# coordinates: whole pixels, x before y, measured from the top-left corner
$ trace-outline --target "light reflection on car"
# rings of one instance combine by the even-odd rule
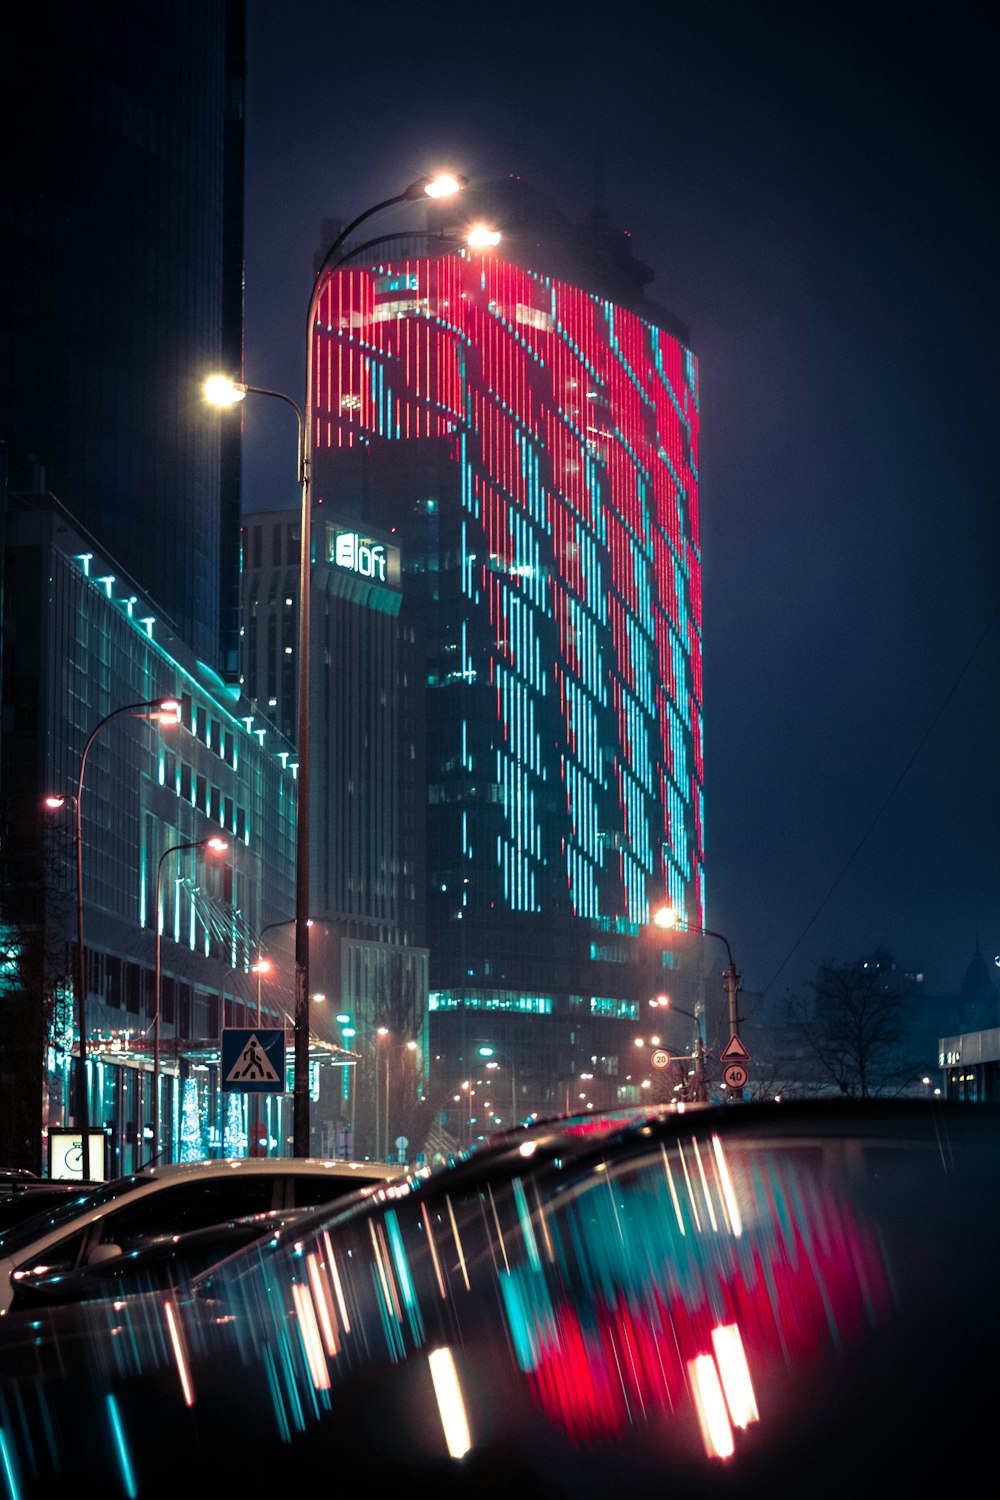
[[[760,1495],[791,1476],[812,1494],[842,1494],[863,1449],[863,1467],[849,1488],[885,1492],[896,1425],[946,1411],[967,1441],[985,1399],[969,1366],[978,1329],[997,1321],[989,1231],[997,1222],[1000,1130],[993,1111],[922,1104],[896,1109],[745,1107],[633,1123],[598,1135],[564,1137],[523,1155],[516,1142],[413,1183],[387,1184],[350,1212],[321,1211],[224,1263],[183,1295],[90,1304],[3,1347],[0,1426],[12,1497],[54,1490],[60,1467],[141,1496],[165,1492],[168,1471],[213,1493],[252,1434],[253,1473],[278,1479],[288,1463],[326,1463],[339,1482],[429,1480],[453,1493],[585,1495],[666,1475],[687,1495],[717,1484]],[[893,1454],[894,1475],[913,1467],[911,1452]],[[929,1391],[926,1377],[944,1363],[949,1377]],[[933,1446],[919,1454],[925,1478],[933,1466]],[[961,1265],[961,1283],[947,1283],[947,1264]]]

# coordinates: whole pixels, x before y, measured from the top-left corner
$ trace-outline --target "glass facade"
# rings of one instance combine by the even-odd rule
[[[161,644],[162,627],[149,601],[86,542],[61,507],[37,502],[8,512],[3,630],[5,635],[3,900],[14,949],[0,1034],[0,1059],[6,1064],[20,1052],[38,1063],[19,1070],[2,1121],[5,1131],[23,1116],[37,1144],[38,1128],[67,1122],[77,1035],[75,1006],[77,909],[74,807],[80,797],[87,986],[87,1035],[91,1122],[110,1133],[112,1170],[131,1171],[145,1159],[153,1135],[152,1090],[157,890],[159,884],[161,945],[160,1024],[164,1160],[191,1152],[196,1135],[208,1154],[219,1154],[233,1129],[217,1090],[221,1026],[250,1024],[256,1013],[252,964],[263,926],[285,920],[294,907],[295,761],[291,746],[181,643]],[[161,726],[117,710],[170,695],[180,702],[180,724]],[[263,1024],[283,1026],[285,1009],[277,986],[263,990]],[[213,835],[229,846],[218,860],[191,846]],[[82,796],[78,781],[87,738],[107,718],[87,752]],[[62,809],[44,810],[41,799],[52,792],[67,799]],[[279,1129],[274,1150],[288,1149]]]
[[[18,492],[51,491],[141,584],[192,650],[232,678],[235,674],[238,607],[239,429],[205,412],[198,385],[210,370],[240,367],[242,341],[244,0],[176,0],[168,6],[104,0],[98,4],[8,8],[0,22],[0,97],[5,139],[18,144],[6,157],[0,208],[0,441],[8,445],[11,487]]]
[[[463,1012],[551,994],[555,1016],[569,1011],[569,995],[585,995],[595,1025],[632,1025],[663,956],[649,940],[650,912],[667,900],[695,926],[704,924],[701,595],[698,501],[698,383],[695,357],[677,338],[628,308],[537,271],[464,252],[336,272],[319,302],[314,350],[316,499],[401,537],[403,552],[403,612],[421,643],[427,699],[426,800],[433,1039]],[[523,1026],[539,1025],[528,1004]]]

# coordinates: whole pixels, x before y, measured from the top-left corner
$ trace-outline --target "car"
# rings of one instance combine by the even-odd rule
[[[66,1271],[37,1270],[16,1273],[12,1300],[8,1310],[8,1330],[20,1312],[35,1317],[55,1306],[108,1297],[117,1299],[144,1295],[152,1291],[175,1290],[260,1239],[272,1236],[314,1212],[310,1207],[272,1210],[178,1233],[152,1236],[131,1250]],[[372,1189],[359,1188],[349,1199]]]
[[[251,1460],[255,1487],[288,1483],[290,1474],[328,1471],[377,1495],[403,1485],[478,1500],[518,1493],[561,1500],[627,1489],[759,1500],[799,1484],[824,1500],[938,1490],[960,1455],[973,1473],[991,1456],[992,1354],[1000,1310],[993,1249],[1000,1224],[1000,1111],[989,1106],[831,1101],[824,1104],[734,1105],[624,1122],[618,1129],[558,1135],[519,1155],[516,1141],[415,1179],[383,1182],[360,1200],[315,1210],[214,1266],[175,1294],[103,1300],[12,1323],[0,1363],[0,1407],[8,1488],[26,1500],[57,1493],[67,1471],[80,1483],[148,1500],[175,1494],[179,1473],[195,1496],[215,1496],[238,1462]]]
[[[98,1184],[36,1179],[29,1185],[23,1185],[0,1198],[0,1233],[12,1226],[81,1196],[85,1192]]]
[[[402,1169],[387,1163],[313,1159],[241,1158],[154,1165],[67,1198],[0,1232],[0,1319],[10,1309],[15,1280],[29,1272],[71,1272],[84,1265],[115,1256],[153,1236],[199,1228],[256,1212],[323,1204],[363,1186],[396,1178]]]

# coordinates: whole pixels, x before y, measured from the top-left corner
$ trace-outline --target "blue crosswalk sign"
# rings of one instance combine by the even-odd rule
[[[224,1028],[222,1035],[221,1064],[221,1088],[224,1092],[238,1091],[252,1093],[282,1093],[286,1092],[285,1073],[285,1030],[280,1028]]]

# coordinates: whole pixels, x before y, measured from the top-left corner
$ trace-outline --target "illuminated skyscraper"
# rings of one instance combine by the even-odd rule
[[[605,1075],[602,1099],[639,1097],[632,1045],[649,994],[684,981],[649,930],[650,911],[667,899],[696,925],[704,921],[702,719],[697,366],[691,351],[656,322],[592,292],[500,258],[462,253],[341,270],[332,277],[319,309],[315,493],[333,509],[399,535],[403,560],[403,619],[410,619],[423,645],[427,698],[427,847],[432,1049],[467,1077],[479,1044],[494,1043],[517,1076],[517,1110],[565,1104],[582,1072]]]

